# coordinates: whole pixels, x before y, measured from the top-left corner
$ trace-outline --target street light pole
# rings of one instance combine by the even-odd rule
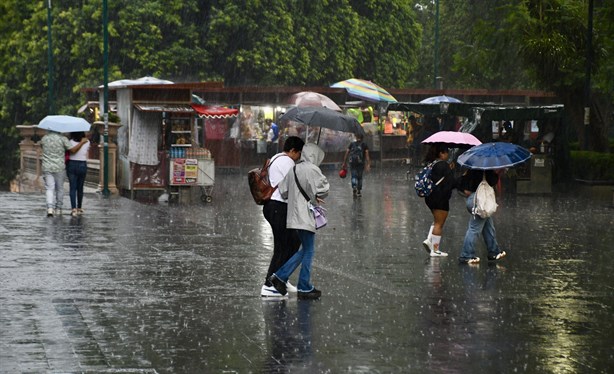
[[[590,117],[591,75],[591,68],[593,60],[592,49],[593,19],[593,0],[589,0],[587,35],[585,70],[584,104],[584,149],[588,151],[589,145],[589,135]]]
[[[439,60],[439,0],[436,0],[435,3],[436,7],[435,14],[435,20],[434,53],[434,62],[433,83],[433,88],[437,89],[438,68]]]
[[[49,114],[55,114],[54,86],[53,81],[53,60],[52,39],[52,35],[51,31],[52,25],[51,0],[47,0],[47,25],[48,47],[48,106]]]
[[[104,145],[103,150],[103,161],[104,165],[103,170],[103,186],[102,195],[107,198],[110,194],[108,186],[109,157],[108,156],[108,122],[109,118],[108,87],[108,11],[107,0],[103,0],[103,69],[104,81],[103,98],[104,102],[103,109],[104,129],[103,138]]]

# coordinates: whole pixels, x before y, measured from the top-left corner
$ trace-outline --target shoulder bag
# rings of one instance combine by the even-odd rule
[[[307,200],[308,206],[314,217],[315,221],[315,228],[319,229],[327,225],[326,209],[320,206],[321,205],[316,205],[312,204],[309,197],[300,184],[297,177],[296,172],[296,166],[294,166],[293,171],[296,184],[305,199]]]

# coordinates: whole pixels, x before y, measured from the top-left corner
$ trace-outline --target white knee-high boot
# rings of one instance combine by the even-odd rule
[[[440,247],[441,237],[440,235],[432,235],[432,249],[430,253],[431,257],[437,257],[442,256],[444,257],[448,255],[447,253],[440,251]]]

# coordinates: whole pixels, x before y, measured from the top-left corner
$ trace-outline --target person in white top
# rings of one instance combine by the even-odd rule
[[[84,185],[87,173],[87,158],[90,146],[90,142],[86,141],[77,152],[70,154],[66,169],[69,182],[69,193],[71,205],[71,216],[76,216],[83,213],[82,204],[83,201]],[[85,132],[73,132],[71,134],[70,143],[73,145],[80,144],[85,137]]]
[[[270,200],[265,203],[263,207],[263,214],[265,218],[269,223],[272,229],[274,241],[273,255],[269,267],[261,292],[261,297],[278,297],[282,296],[273,286],[269,279],[271,275],[290,259],[299,249],[301,242],[295,230],[288,230],[286,226],[287,216],[287,200],[283,198],[278,190],[275,190]],[[269,168],[269,180],[271,185],[275,187],[283,180],[285,176],[294,166],[296,161],[300,159],[304,141],[298,137],[294,136],[290,136],[285,140],[282,152],[272,156]],[[287,290],[296,292],[296,288],[288,284]]]

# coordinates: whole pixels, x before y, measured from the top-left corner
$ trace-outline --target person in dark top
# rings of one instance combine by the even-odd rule
[[[479,264],[480,258],[475,255],[475,242],[479,235],[482,234],[487,248],[489,261],[496,261],[501,259],[506,256],[506,252],[500,250],[499,246],[496,239],[496,232],[492,217],[484,218],[472,213],[474,205],[475,193],[484,176],[489,186],[494,186],[498,183],[499,177],[493,170],[467,170],[459,180],[458,190],[463,192],[467,198],[466,203],[467,209],[471,215],[459,259],[459,263],[472,264]]]
[[[356,140],[349,145],[345,153],[341,168],[346,171],[348,163],[349,163],[351,178],[351,183],[354,197],[360,197],[363,184],[363,177],[364,171],[369,172],[370,170],[370,156],[368,146],[363,140],[363,137],[360,133],[355,135]]]
[[[453,173],[454,163],[448,163],[449,153],[448,147],[441,143],[434,143],[429,149],[425,158],[425,163],[435,162],[432,169],[431,178],[434,184],[432,192],[425,199],[426,206],[430,209],[434,219],[428,234],[427,239],[423,241],[423,245],[426,251],[433,257],[444,257],[449,255],[440,250],[440,245],[443,227],[447,218],[449,210],[449,201],[451,197],[452,191],[457,185],[457,181]]]

